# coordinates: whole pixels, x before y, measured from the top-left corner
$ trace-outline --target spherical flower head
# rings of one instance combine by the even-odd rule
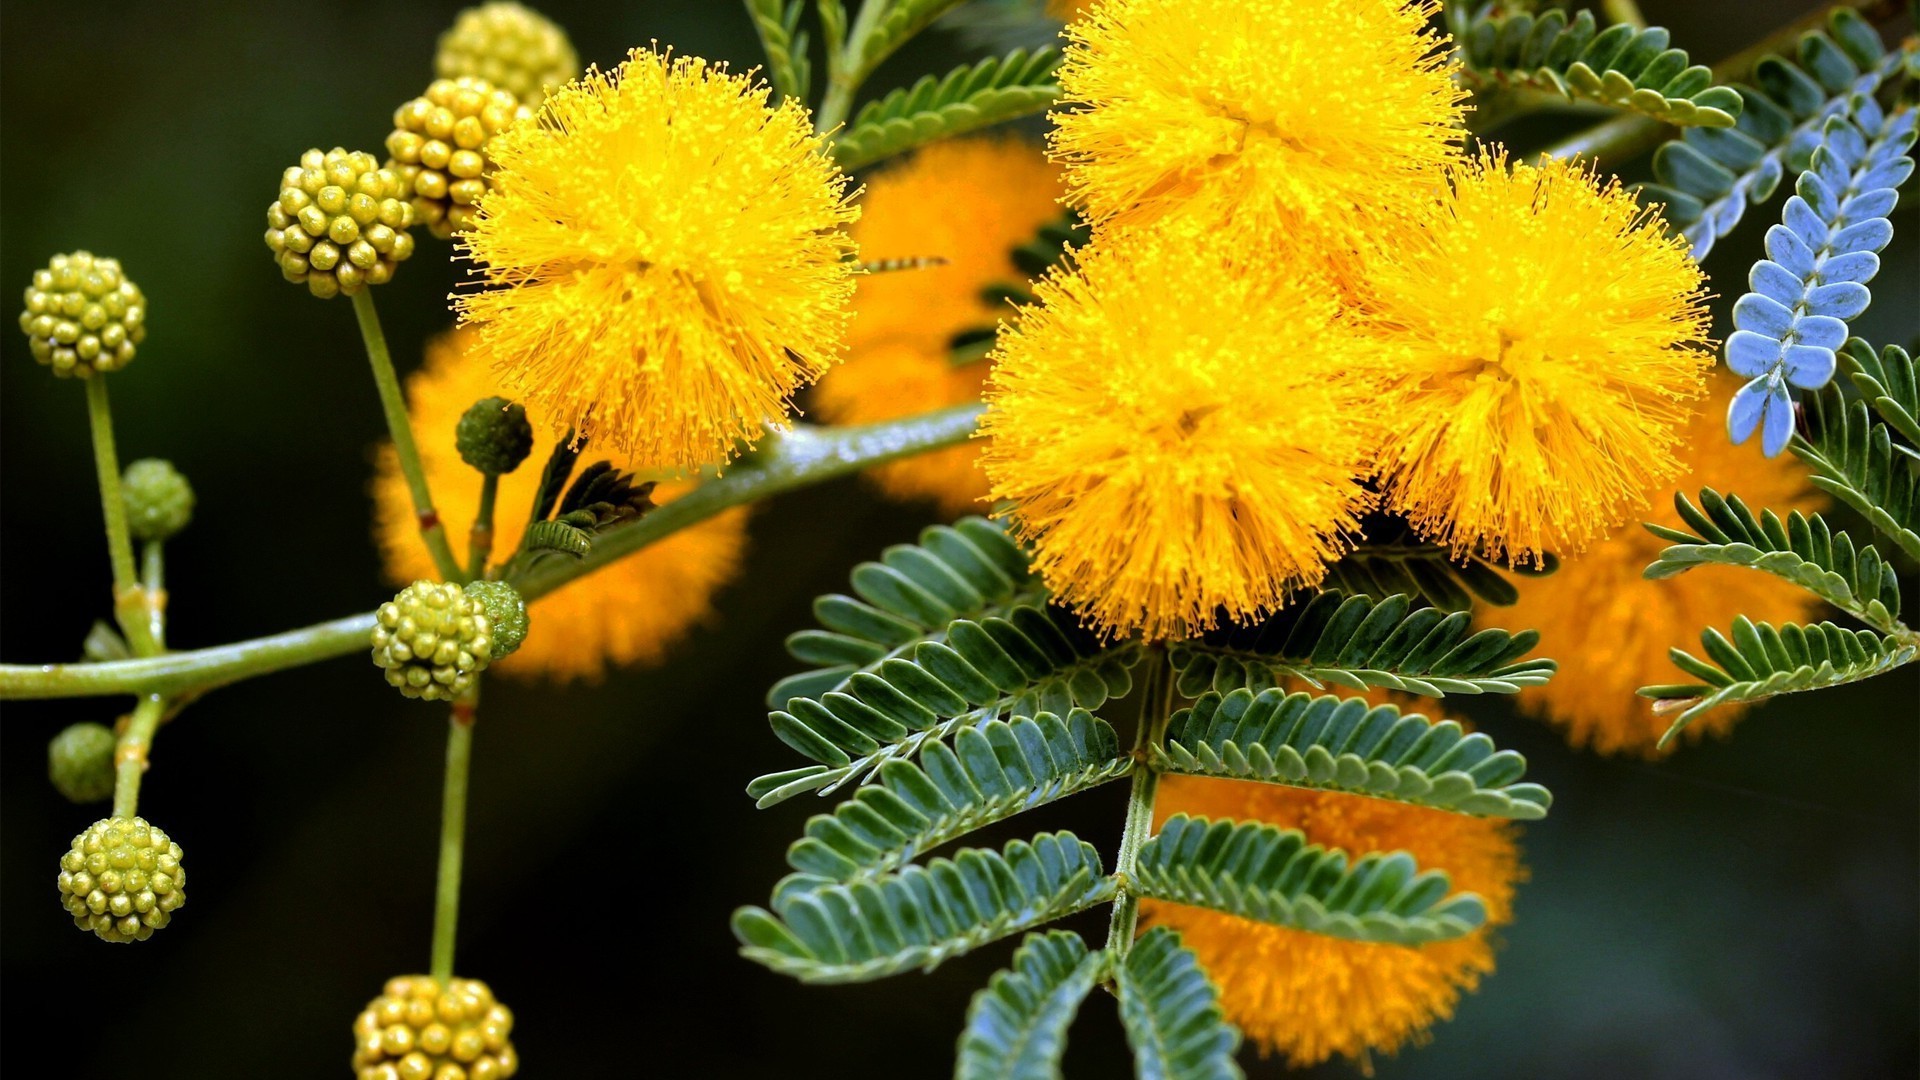
[[[444,986],[430,976],[415,975],[392,978],[354,1021],[355,1049],[352,1062],[357,1080],[399,1080],[404,1077],[437,1080],[505,1080],[518,1072],[519,1058],[510,1038],[513,1022],[512,1012],[496,1000],[485,982],[451,977]]]
[[[509,657],[496,656],[489,672],[515,678],[598,679],[609,666],[660,663],[672,645],[697,625],[712,618],[713,595],[739,574],[746,544],[747,509],[738,507],[682,529],[528,604],[529,614],[542,628]],[[406,380],[410,418],[419,438],[422,463],[443,521],[467,522],[477,513],[479,493],[475,476],[456,451],[451,436],[462,414],[475,399],[498,395],[503,391],[470,330],[459,330],[430,342],[423,365]],[[382,448],[373,485],[375,536],[389,579],[398,584],[435,574],[422,543],[405,478],[390,446]],[[494,551],[503,555],[517,549],[543,469],[529,465],[499,479]],[[585,461],[607,458],[619,469],[646,471],[646,464],[589,448]],[[654,489],[654,502],[662,504],[690,488],[679,482]],[[545,460],[555,442],[552,436],[539,436],[533,446],[534,466]]]
[[[427,700],[451,700],[467,692],[491,660],[492,628],[483,603],[454,584],[422,580],[408,586],[376,611],[376,624],[371,636],[373,662],[384,670],[388,682],[408,698]]]
[[[982,294],[995,284],[1025,285],[1028,276],[1014,264],[1010,253],[1060,216],[1058,174],[1036,147],[1018,140],[978,138],[936,142],[898,165],[873,176],[861,201],[862,215],[851,231],[864,260],[934,258],[940,265],[863,276],[854,294],[848,358],[820,380],[812,400],[829,422],[855,424],[878,422],[978,400],[989,368],[984,359],[956,363],[953,345],[956,335],[991,329],[1011,308]],[[881,466],[870,474],[884,492],[901,499],[931,498],[950,516],[976,509],[988,490],[975,447],[956,447]]]
[[[1555,574],[1517,581],[1520,597],[1514,606],[1481,612],[1487,625],[1526,627],[1541,632],[1540,655],[1561,659],[1560,672],[1544,686],[1523,690],[1517,699],[1522,710],[1561,726],[1571,743],[1603,753],[1658,757],[1679,745],[1657,746],[1672,721],[1634,693],[1639,686],[1679,680],[1667,654],[1672,646],[1688,647],[1704,627],[1726,627],[1739,615],[1774,624],[1813,620],[1822,603],[1808,591],[1773,575],[1739,567],[1707,565],[1661,581],[1648,581],[1641,573],[1669,543],[1642,529],[1637,518],[1576,557],[1564,558]],[[1797,461],[1765,458],[1756,445],[1734,446],[1724,436],[1725,405],[1738,385],[1722,380],[1688,424],[1677,452],[1684,471],[1676,480],[1646,488],[1644,520],[1674,528],[1688,528],[1672,506],[1675,490],[1695,499],[1702,486],[1737,495],[1756,512],[1770,507],[1784,518],[1790,511],[1819,512],[1826,504],[1809,483],[1807,469]],[[1741,707],[1728,705],[1711,710],[1685,728],[1688,739],[1725,734],[1745,712]]]
[[[1055,270],[1036,286],[1037,301],[1000,332],[981,431],[992,439],[982,458],[995,498],[1010,500],[1013,531],[1034,547],[1034,564],[1055,596],[1101,631],[1180,639],[1214,624],[1219,609],[1238,621],[1268,613],[1290,590],[1320,581],[1368,502],[1359,478],[1370,439],[1364,390],[1355,377],[1367,367],[1362,341],[1337,323],[1331,289],[1272,268],[1258,251],[1214,248],[1196,236],[1108,234],[1081,254],[1078,266]]]
[[[461,11],[451,28],[440,37],[435,60],[436,75],[441,79],[480,78],[511,93],[528,106],[537,107],[549,91],[579,76],[579,60],[564,30],[540,14],[512,0],[499,0]]]
[[[455,444],[462,461],[481,473],[495,476],[513,472],[530,454],[534,439],[533,431],[523,406],[498,396],[491,396],[477,401],[461,415],[455,431]]]
[[[1388,503],[1406,515],[1423,535],[1456,548],[1516,562],[1537,561],[1543,552],[1576,552],[1647,506],[1647,493],[1681,471],[1676,452],[1715,358],[1706,340],[1703,278],[1682,237],[1665,234],[1659,221],[1614,182],[1601,185],[1587,168],[1559,161],[1510,167],[1498,152],[1459,166],[1423,224],[1368,259],[1365,304],[1391,372],[1388,433],[1379,468]]]
[[[477,328],[512,395],[558,432],[571,428],[605,448],[667,467],[683,468],[723,461],[786,416],[789,397],[839,357],[855,271],[844,227],[858,215],[846,200],[846,180],[812,131],[806,109],[792,100],[770,108],[767,88],[700,60],[637,50],[612,74],[593,73],[549,96],[537,122],[513,127],[489,145],[497,169],[472,231],[459,237],[491,288],[455,294],[463,321]]]
[[[464,589],[468,596],[478,600],[487,615],[493,636],[492,659],[502,659],[516,651],[524,641],[529,629],[529,618],[525,601],[515,587],[505,581],[478,580],[467,584]]]
[[[36,271],[25,295],[19,325],[28,338],[31,353],[39,363],[49,366],[57,376],[86,378],[97,372],[117,371],[130,363],[146,333],[146,301],[140,289],[126,277],[118,261],[80,251],[54,256],[46,268]]]
[[[139,817],[112,817],[99,820],[72,840],[70,849],[61,857],[58,884],[63,904],[79,929],[91,931],[103,941],[120,943],[144,940],[169,923],[172,913],[185,903],[182,850],[167,834]]]
[[[115,781],[114,757],[116,740],[112,730],[98,723],[76,723],[62,730],[49,744],[49,777],[55,788],[70,801],[81,804],[100,801],[112,797]]]
[[[144,541],[165,541],[190,524],[196,496],[186,478],[168,460],[148,458],[135,461],[125,469],[122,479],[122,493],[130,531],[135,538]]]
[[[324,299],[342,294],[353,295],[365,287],[390,281],[397,264],[411,257],[415,243],[408,229],[414,222],[409,190],[396,171],[380,167],[372,155],[336,148],[329,151],[309,150],[283,174],[279,196],[268,208],[265,241],[287,281],[306,284],[313,295]]]
[[[1084,10],[1064,31],[1069,43],[1059,77],[1067,106],[1055,114],[1054,151],[1067,170],[1071,199],[1100,224],[1140,225],[1175,215],[1193,217],[1204,227],[1249,234],[1265,242],[1323,242],[1343,247],[1376,228],[1395,208],[1425,199],[1435,171],[1454,155],[1464,117],[1443,39],[1426,28],[1437,6],[1429,0],[1290,0],[1256,3],[1239,0],[1105,0]]]
[[[1354,858],[1369,850],[1410,852],[1423,870],[1447,871],[1453,890],[1477,893],[1487,904],[1487,925],[1463,937],[1416,947],[1356,942],[1264,924],[1200,908],[1149,900],[1143,902],[1143,920],[1177,930],[1218,987],[1224,1013],[1264,1052],[1283,1055],[1291,1067],[1305,1068],[1338,1054],[1364,1061],[1371,1051],[1391,1052],[1410,1040],[1420,1042],[1433,1022],[1449,1018],[1459,998],[1495,969],[1491,931],[1511,921],[1515,884],[1525,877],[1511,823],[1346,794],[1206,778],[1169,776],[1162,782],[1156,817],[1179,813],[1266,822],[1303,831],[1308,842],[1347,851]]]
[[[486,152],[491,140],[510,126],[531,117],[531,110],[512,94],[478,78],[436,79],[423,95],[402,105],[394,114],[394,129],[385,142],[390,158],[386,167],[399,175],[417,220],[442,240],[471,227],[476,201],[486,192],[491,163]]]

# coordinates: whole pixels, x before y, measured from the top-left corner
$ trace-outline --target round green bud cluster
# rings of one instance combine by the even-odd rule
[[[100,724],[88,722],[74,724],[61,731],[49,744],[49,777],[55,788],[68,800],[82,804],[100,801],[112,797],[115,784],[114,754],[117,740],[110,728]]]
[[[501,475],[513,472],[530,454],[533,441],[533,431],[523,406],[500,397],[490,397],[475,402],[462,416],[456,426],[456,447],[463,461],[483,474]]]
[[[194,492],[185,477],[167,460],[150,458],[135,461],[126,468],[122,480],[122,492],[130,530],[136,539],[163,541],[178,533],[190,522],[195,502]]]
[[[579,76],[579,60],[564,30],[540,14],[511,0],[501,0],[461,11],[452,27],[440,37],[435,63],[436,75],[441,78],[477,77],[512,94],[528,106],[538,106],[548,91]]]
[[[329,298],[342,293],[352,296],[368,285],[384,284],[414,251],[414,239],[406,230],[414,223],[409,192],[397,171],[380,167],[371,155],[337,148],[330,151],[310,150],[284,173],[278,198],[268,207],[266,241],[287,281],[306,284],[315,297]]]
[[[513,94],[475,77],[436,80],[423,95],[402,105],[394,114],[395,130],[387,137],[388,167],[398,174],[409,191],[416,221],[424,224],[441,240],[473,227],[476,202],[487,189],[486,175],[492,168],[485,148],[491,139],[531,113]]]
[[[444,987],[428,975],[393,977],[353,1024],[356,1043],[353,1064],[357,1080],[503,1080],[516,1074],[520,1061],[510,1038],[513,1014],[495,999],[484,982],[452,977]]]
[[[31,285],[25,290],[25,307],[18,320],[37,362],[50,366],[57,375],[87,377],[96,372],[122,369],[135,357],[135,346],[145,338],[146,301],[140,289],[126,277],[118,261],[81,251],[54,256],[46,268],[35,272]]]
[[[110,943],[144,940],[169,923],[171,914],[185,903],[181,847],[140,817],[102,819],[74,838],[70,850],[61,857],[58,885],[64,907],[73,917],[75,925]]]
[[[525,601],[512,585],[502,581],[481,580],[468,583],[464,588],[468,596],[479,600],[488,617],[493,636],[491,660],[503,659],[518,649],[525,638],[529,628],[530,620]]]
[[[416,581],[378,609],[372,637],[372,661],[385,670],[386,681],[411,699],[450,700],[466,692],[491,660],[492,628],[481,600],[466,594],[458,584]]]

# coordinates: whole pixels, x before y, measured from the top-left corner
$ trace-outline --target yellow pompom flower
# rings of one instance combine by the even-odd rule
[[[1273,267],[1263,250],[1214,246],[1197,234],[1109,234],[1036,284],[1037,300],[1000,332],[981,433],[992,438],[982,458],[995,498],[1010,500],[1013,531],[1034,546],[1034,564],[1056,597],[1101,631],[1179,638],[1213,625],[1220,609],[1237,621],[1268,613],[1289,590],[1320,581],[1328,561],[1342,551],[1369,499],[1358,477],[1374,438],[1357,375],[1365,370],[1369,344],[1339,324],[1332,288]]]
[[[1487,612],[1488,622],[1539,629],[1542,637],[1539,654],[1563,660],[1559,674],[1545,686],[1521,691],[1520,707],[1563,728],[1571,743],[1607,754],[1626,753],[1654,757],[1672,717],[1655,716],[1649,701],[1634,694],[1639,686],[1687,680],[1667,659],[1670,646],[1691,648],[1702,628],[1729,626],[1738,614],[1772,623],[1808,621],[1822,604],[1810,593],[1771,575],[1743,568],[1709,565],[1663,581],[1647,581],[1641,574],[1667,544],[1634,521],[1577,557],[1566,559],[1555,575],[1519,581],[1520,599],[1516,605]],[[1807,470],[1796,461],[1765,458],[1755,445],[1735,446],[1726,439],[1724,416],[1733,387],[1719,384],[1711,402],[1693,416],[1678,454],[1684,471],[1675,481],[1647,488],[1645,520],[1675,528],[1687,528],[1672,506],[1676,490],[1695,500],[1702,486],[1738,496],[1753,510],[1818,512],[1825,502],[1807,481]],[[1707,712],[1685,730],[1689,739],[1727,732],[1744,712],[1737,706],[1724,706]]]
[[[1454,84],[1443,38],[1426,28],[1437,6],[1430,0],[1106,0],[1083,8],[1064,31],[1069,43],[1059,77],[1067,107],[1055,115],[1054,152],[1066,167],[1070,196],[1098,224],[1138,225],[1176,214],[1271,242],[1302,237],[1343,247],[1378,227],[1383,213],[1430,197],[1436,171],[1454,156],[1462,127],[1464,94]]]
[[[1447,871],[1453,890],[1475,892],[1487,903],[1488,923],[1465,937],[1416,947],[1350,941],[1264,924],[1200,908],[1150,900],[1143,902],[1143,919],[1178,931],[1217,985],[1223,1011],[1263,1052],[1283,1055],[1292,1067],[1309,1067],[1338,1054],[1364,1061],[1371,1051],[1391,1052],[1408,1041],[1423,1042],[1432,1023],[1449,1018],[1459,998],[1495,969],[1492,930],[1511,921],[1515,885],[1525,877],[1512,824],[1347,794],[1207,778],[1168,776],[1162,781],[1155,817],[1177,813],[1262,821],[1301,830],[1310,842],[1356,854],[1370,850],[1410,852],[1422,868]]]
[[[636,50],[611,74],[595,71],[549,95],[533,123],[515,125],[487,145],[496,170],[463,244],[490,288],[455,294],[463,322],[476,327],[508,391],[558,432],[571,427],[602,446],[664,467],[689,467],[721,461],[786,417],[790,396],[840,357],[854,272],[846,227],[858,214],[847,200],[847,180],[827,154],[804,107],[790,100],[770,108],[768,88],[697,59]]]
[[[982,291],[995,283],[1025,284],[1009,253],[1060,216],[1058,174],[1036,147],[1016,140],[979,138],[938,142],[870,180],[853,234],[865,261],[934,257],[942,264],[862,277],[854,296],[847,362],[832,369],[817,386],[813,402],[830,423],[874,423],[979,399],[989,366],[984,359],[955,363],[952,339],[963,331],[989,329],[1010,310],[983,297]],[[871,475],[885,493],[903,499],[932,498],[948,516],[968,512],[988,493],[974,447],[956,447],[878,467]]]
[[[1499,152],[1459,166],[1418,229],[1397,236],[1368,262],[1364,305],[1380,336],[1391,418],[1379,468],[1387,502],[1436,542],[1516,562],[1535,561],[1542,552],[1575,553],[1645,507],[1646,491],[1678,475],[1677,449],[1715,356],[1707,347],[1703,278],[1683,238],[1670,234],[1616,182],[1601,184],[1583,167],[1562,162],[1511,166]]]
[[[711,615],[711,596],[738,574],[746,538],[746,509],[728,511],[675,533],[529,604],[531,628],[519,650],[493,663],[489,671],[522,678],[543,675],[559,680],[600,677],[609,665],[658,662],[676,639]],[[407,379],[409,411],[438,513],[454,538],[462,537],[478,509],[481,474],[460,460],[453,436],[461,415],[477,400],[506,394],[468,331],[455,331],[429,343],[423,367]],[[409,492],[390,445],[380,453],[372,490],[375,503],[375,536],[388,578],[399,584],[437,574],[421,542]],[[553,439],[538,436],[531,455],[513,472],[499,477],[494,552],[499,559],[512,554],[519,542]],[[610,459],[617,468],[635,469],[634,460],[589,448],[582,461]],[[663,485],[653,495],[662,503],[687,489],[684,485]]]

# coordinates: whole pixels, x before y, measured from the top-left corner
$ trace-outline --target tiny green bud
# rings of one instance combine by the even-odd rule
[[[115,784],[114,753],[117,741],[112,731],[103,724],[87,722],[70,725],[49,742],[49,777],[55,788],[71,802],[82,804],[104,800],[112,796]]]
[[[146,302],[140,289],[127,278],[116,259],[96,257],[85,251],[54,256],[47,267],[36,272],[25,294],[19,325],[28,338],[30,350],[37,361],[52,368],[56,375],[86,377],[123,368],[135,357],[135,348],[145,337]]]
[[[407,186],[396,171],[381,167],[371,155],[337,148],[330,151],[307,150],[298,164],[284,171],[279,197],[268,207],[266,242],[287,281],[306,284],[313,295],[323,298],[357,293],[361,288],[390,280],[397,265],[412,256],[415,241],[407,230],[414,222]]]
[[[195,502],[193,490],[184,476],[167,460],[149,458],[135,461],[126,468],[122,481],[122,493],[128,517],[129,528],[135,538],[144,541],[165,541],[190,523]]]
[[[511,0],[498,0],[461,11],[451,28],[440,37],[435,63],[438,78],[477,77],[513,94],[527,106],[538,106],[548,91],[579,76],[579,60],[564,30],[542,15]]]
[[[427,700],[451,700],[465,693],[491,660],[493,643],[491,623],[480,600],[465,593],[459,585],[422,580],[409,585],[376,612],[376,625],[371,634],[372,660],[385,671],[386,680],[406,697]]]
[[[465,587],[466,594],[480,601],[490,621],[493,637],[492,660],[502,659],[517,650],[526,637],[530,621],[525,602],[514,586],[502,581],[481,580],[468,583]]]
[[[139,817],[101,819],[73,839],[69,851],[62,855],[58,883],[63,905],[79,929],[90,930],[102,940],[119,943],[144,940],[169,923],[171,914],[185,903],[182,849],[164,833]]]
[[[480,78],[436,79],[423,95],[400,106],[394,114],[394,129],[386,143],[390,158],[386,165],[400,176],[409,194],[416,221],[427,226],[441,240],[472,228],[478,197],[487,191],[491,164],[486,151],[491,139],[532,113],[512,94]]]
[[[456,428],[456,447],[463,461],[483,474],[500,475],[513,472],[531,453],[533,432],[523,406],[500,397],[490,397],[476,402],[461,416]]]

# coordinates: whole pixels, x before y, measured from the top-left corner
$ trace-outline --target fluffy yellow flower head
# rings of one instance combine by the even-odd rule
[[[1173,214],[1196,215],[1205,225],[1255,233],[1268,241],[1303,236],[1345,244],[1379,225],[1381,213],[1430,197],[1436,171],[1454,155],[1464,113],[1442,39],[1425,28],[1437,5],[1429,0],[1106,0],[1086,8],[1064,31],[1070,42],[1059,78],[1068,107],[1055,115],[1054,151],[1066,167],[1071,197],[1098,223],[1141,224]]]
[[[1701,275],[1682,237],[1665,235],[1659,222],[1614,181],[1601,186],[1589,170],[1562,162],[1508,167],[1503,155],[1495,154],[1461,165],[1419,229],[1397,237],[1368,263],[1366,302],[1393,372],[1389,430],[1379,466],[1387,501],[1437,542],[1518,562],[1582,548],[1646,506],[1646,493],[1680,472],[1676,451],[1715,357],[1704,345],[1708,326]]]
[[[937,257],[943,265],[864,276],[855,292],[847,362],[831,370],[816,387],[814,401],[823,417],[837,423],[877,422],[979,399],[989,366],[984,359],[955,364],[951,340],[962,331],[992,328],[1010,309],[982,298],[982,290],[996,283],[1023,284],[1026,279],[1009,254],[1060,215],[1058,174],[1037,148],[1020,141],[981,138],[938,142],[870,180],[853,235],[865,260]],[[949,516],[975,509],[988,490],[975,447],[956,447],[881,466],[871,474],[882,490],[897,498],[933,498]]]
[[[1772,623],[1807,621],[1821,604],[1810,593],[1769,574],[1736,567],[1705,566],[1662,581],[1647,581],[1640,575],[1667,544],[1634,521],[1546,577],[1521,581],[1518,604],[1488,613],[1490,622],[1538,629],[1542,636],[1539,653],[1563,660],[1559,674],[1547,685],[1521,691],[1520,706],[1563,727],[1572,743],[1602,752],[1654,756],[1672,718],[1655,716],[1649,701],[1634,694],[1644,684],[1685,681],[1667,659],[1670,646],[1692,647],[1703,627],[1728,627],[1737,614]],[[1695,500],[1701,487],[1738,495],[1757,515],[1760,509],[1819,511],[1824,503],[1807,481],[1807,470],[1796,461],[1765,458],[1755,445],[1733,446],[1726,438],[1724,418],[1732,387],[1721,385],[1708,405],[1694,415],[1679,453],[1684,471],[1675,481],[1646,489],[1646,520],[1676,528],[1687,528],[1672,507],[1676,489]],[[1726,705],[1706,713],[1686,729],[1689,739],[1728,731],[1743,711]]]
[[[854,273],[844,227],[858,215],[846,200],[846,179],[814,136],[805,107],[789,101],[769,108],[767,88],[696,59],[636,49],[611,75],[595,71],[551,94],[534,122],[517,125],[488,144],[497,171],[463,244],[491,288],[455,294],[463,321],[477,328],[507,388],[557,431],[572,427],[601,445],[662,466],[688,467],[723,460],[786,413],[790,396],[839,357]]]
[[[1179,638],[1213,625],[1218,607],[1237,620],[1269,612],[1290,589],[1319,581],[1367,503],[1358,475],[1373,437],[1357,374],[1366,367],[1368,344],[1338,323],[1331,288],[1276,269],[1260,250],[1213,247],[1196,235],[1108,233],[1083,252],[1077,267],[1058,268],[1035,286],[1038,299],[1000,333],[981,432],[992,439],[982,458],[996,498],[1010,500],[1014,531],[1034,546],[1036,567],[1056,597],[1102,631]]]
[[[1449,1018],[1462,992],[1471,992],[1495,967],[1490,931],[1511,921],[1514,888],[1524,876],[1512,824],[1351,795],[1207,778],[1168,776],[1163,782],[1155,816],[1178,813],[1263,821],[1303,831],[1308,841],[1354,853],[1373,850],[1410,852],[1422,868],[1447,871],[1453,889],[1477,893],[1487,904],[1488,924],[1462,938],[1415,947],[1356,942],[1263,924],[1199,908],[1149,900],[1142,905],[1145,920],[1176,929],[1219,987],[1222,1010],[1263,1052],[1282,1054],[1294,1068],[1312,1066],[1336,1054],[1364,1060],[1371,1050],[1391,1052],[1410,1039],[1421,1042],[1432,1023]]]
[[[738,573],[746,538],[746,509],[732,510],[673,534],[529,604],[531,629],[520,648],[488,670],[519,677],[598,678],[608,665],[658,662],[673,641],[711,614],[711,596]],[[424,366],[407,380],[409,411],[438,514],[456,541],[463,538],[478,508],[480,475],[460,459],[452,436],[462,413],[478,399],[507,395],[479,351],[472,332],[461,329],[429,343]],[[375,536],[389,578],[398,584],[438,575],[420,540],[409,492],[391,446],[383,446],[372,487],[375,504]],[[553,439],[541,436],[518,470],[500,477],[495,520],[495,560],[509,556],[519,543]],[[635,469],[633,460],[588,449],[583,461],[610,460],[619,468]],[[686,488],[665,484],[654,492],[655,502],[665,502]]]

